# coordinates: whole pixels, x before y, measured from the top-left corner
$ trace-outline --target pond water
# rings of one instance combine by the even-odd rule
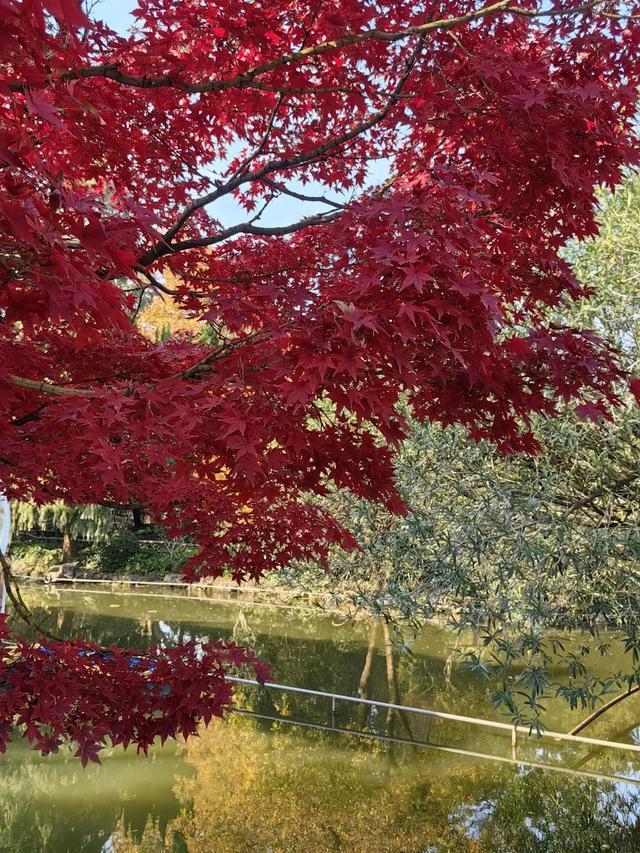
[[[363,851],[414,853],[446,851],[640,851],[640,770],[640,753],[519,736],[515,764],[510,732],[344,703],[332,709],[330,699],[238,686],[236,706],[257,716],[234,714],[211,725],[198,739],[153,749],[148,759],[120,749],[104,750],[102,765],[83,769],[67,751],[43,758],[17,740],[0,759],[0,851],[140,851],[199,851],[203,853]],[[178,594],[114,593],[106,589],[28,587],[23,594],[31,608],[58,633],[78,634],[98,642],[136,646],[194,638],[227,638],[253,647],[273,668],[273,682],[355,696],[361,688],[369,698],[477,717],[501,719],[491,707],[487,685],[467,672],[446,666],[456,637],[438,626],[430,626],[411,643],[411,654],[390,646],[382,625],[341,623],[339,617],[266,603],[191,598]],[[625,701],[590,729],[588,735],[632,744],[640,741],[640,698]],[[566,731],[584,715],[551,700],[545,722],[549,730]],[[364,737],[291,724],[295,721],[367,733]],[[535,762],[558,765],[558,770],[535,768]],[[427,747],[402,741],[427,742]]]

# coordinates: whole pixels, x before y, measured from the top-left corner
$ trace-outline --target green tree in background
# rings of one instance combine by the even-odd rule
[[[462,648],[467,665],[496,680],[496,698],[518,721],[537,726],[546,696],[560,693],[574,707],[591,707],[603,696],[640,682],[640,408],[626,388],[621,388],[622,404],[609,423],[585,406],[582,419],[568,413],[562,419],[535,424],[544,449],[539,457],[496,457],[494,448],[470,442],[458,428],[416,424],[397,457],[397,480],[411,511],[405,518],[393,517],[380,507],[337,491],[328,498],[333,511],[349,526],[363,547],[360,553],[335,552],[329,576],[309,571],[304,582],[349,592],[352,600],[391,620],[400,615],[418,627],[427,617],[442,616],[464,629],[471,629],[475,641]],[[579,278],[594,287],[593,301],[559,305],[554,320],[597,330],[619,347],[626,369],[638,373],[640,357],[640,176],[633,174],[615,195],[602,193],[599,236],[568,248],[565,254]],[[606,660],[612,636],[600,634],[605,625],[614,628],[614,642],[623,642],[629,666],[610,672]],[[573,628],[584,632],[580,640],[568,640],[561,631]],[[562,679],[553,678],[561,667]]]
[[[572,306],[570,316],[572,320],[585,326],[593,326],[619,348],[623,358],[623,363],[628,369],[637,371],[640,366],[640,176],[635,172],[614,194],[602,193],[599,217],[599,232],[597,238],[570,245],[566,252],[567,259],[571,263],[578,278],[593,287],[592,299]]]
[[[78,547],[77,540],[81,539],[98,542],[106,542],[113,529],[114,523],[114,510],[98,505],[70,506],[59,500],[53,503],[40,506],[25,502],[12,502],[12,521],[14,533],[36,530],[57,531],[62,534],[62,562],[71,562],[78,558]]]

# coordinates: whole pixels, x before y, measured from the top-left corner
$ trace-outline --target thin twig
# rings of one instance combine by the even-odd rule
[[[56,641],[64,642],[63,638],[53,634],[36,621],[29,609],[22,598],[19,587],[16,582],[12,574],[10,565],[3,553],[0,550],[0,565],[2,569],[3,580],[7,594],[14,607],[16,614],[37,633]]]

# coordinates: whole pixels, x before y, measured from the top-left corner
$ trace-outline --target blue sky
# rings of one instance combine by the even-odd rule
[[[133,19],[130,14],[131,10],[137,5],[135,0],[104,0],[95,9],[94,14],[96,18],[100,18],[110,25],[112,28],[124,33],[132,23]]]

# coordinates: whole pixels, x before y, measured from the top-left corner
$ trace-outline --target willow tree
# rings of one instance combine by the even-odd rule
[[[62,562],[70,562],[78,558],[78,539],[100,542],[106,541],[113,528],[114,515],[111,509],[96,505],[70,506],[59,500],[51,504],[37,505],[33,503],[14,501],[11,506],[11,515],[14,534],[33,530],[46,531],[54,530],[62,533]]]

